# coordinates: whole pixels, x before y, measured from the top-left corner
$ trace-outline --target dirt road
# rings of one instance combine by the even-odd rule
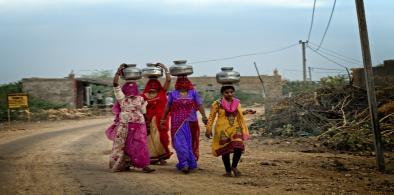
[[[104,137],[104,129],[110,124],[112,118],[101,118],[88,120],[53,122],[46,125],[42,124],[15,131],[0,131],[0,194],[133,194],[303,194],[391,194],[394,190],[394,175],[377,173],[374,167],[374,156],[359,156],[344,154],[337,154],[321,151],[301,140],[255,139],[247,143],[247,149],[238,168],[244,173],[241,178],[226,178],[221,176],[224,171],[220,158],[213,157],[210,153],[210,141],[201,136],[201,154],[199,165],[201,169],[188,175],[181,174],[175,170],[176,156],[171,157],[166,166],[153,166],[157,171],[152,174],[145,174],[138,170],[133,170],[126,172],[112,173],[107,168],[111,142]],[[390,167],[394,164],[393,154],[388,154],[387,162]]]

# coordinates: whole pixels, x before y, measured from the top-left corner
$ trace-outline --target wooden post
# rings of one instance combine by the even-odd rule
[[[266,92],[264,84],[264,82],[261,77],[257,66],[255,61],[254,64],[254,65],[259,79],[262,85],[263,92],[262,95],[264,99],[266,96]]]
[[[27,110],[26,109],[27,112],[27,116],[29,124],[31,121],[31,115],[30,110],[28,107]]]
[[[385,169],[384,157],[383,150],[383,146],[381,140],[381,134],[379,126],[379,121],[377,115],[377,104],[375,92],[373,75],[371,57],[369,45],[367,26],[365,14],[364,4],[363,0],[355,0],[357,12],[359,29],[360,38],[362,50],[364,68],[365,74],[366,86],[368,98],[369,108],[371,119],[371,124],[373,132],[374,138],[374,142],[376,154],[376,158],[377,164],[379,171],[384,171]]]
[[[10,130],[11,128],[11,118],[10,109],[8,109],[8,124]]]
[[[352,86],[353,86],[353,81],[351,75],[351,74],[348,68],[346,66],[347,75],[348,73],[349,85]]]

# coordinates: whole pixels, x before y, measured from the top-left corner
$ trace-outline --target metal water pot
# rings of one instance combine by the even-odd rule
[[[123,74],[122,78],[125,80],[137,80],[142,78],[142,73],[140,69],[136,67],[136,64],[126,64],[126,68],[124,69],[123,70]]]
[[[156,64],[151,63],[147,63],[147,68],[144,68],[142,71],[142,76],[146,78],[156,78],[161,77],[163,76],[163,72],[161,68],[157,67]]]
[[[222,71],[216,74],[216,79],[218,83],[225,84],[232,84],[240,82],[240,73],[235,71],[233,71],[233,67],[222,67],[221,69]]]
[[[170,68],[170,74],[173,76],[185,76],[193,74],[193,67],[191,65],[187,65],[186,62],[188,61],[184,60],[179,60],[177,61],[173,61],[175,65],[172,65]]]

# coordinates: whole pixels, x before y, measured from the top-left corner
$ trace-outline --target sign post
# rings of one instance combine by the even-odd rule
[[[8,111],[8,118],[9,128],[11,128],[11,110],[14,109],[23,109],[26,111],[28,120],[30,123],[30,113],[28,101],[28,95],[25,93],[12,93],[14,94],[9,94],[7,95]]]
[[[8,109],[8,124],[10,130],[11,128],[11,118],[10,109]]]

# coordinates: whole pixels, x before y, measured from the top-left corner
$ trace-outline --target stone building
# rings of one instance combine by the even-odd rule
[[[26,78],[22,79],[22,85],[23,91],[33,97],[50,102],[51,103],[71,108],[80,108],[85,105],[89,105],[89,95],[91,95],[91,90],[90,85],[112,86],[112,81],[99,81],[91,79],[81,78],[75,78],[74,74],[71,73],[68,77],[62,78]]]

